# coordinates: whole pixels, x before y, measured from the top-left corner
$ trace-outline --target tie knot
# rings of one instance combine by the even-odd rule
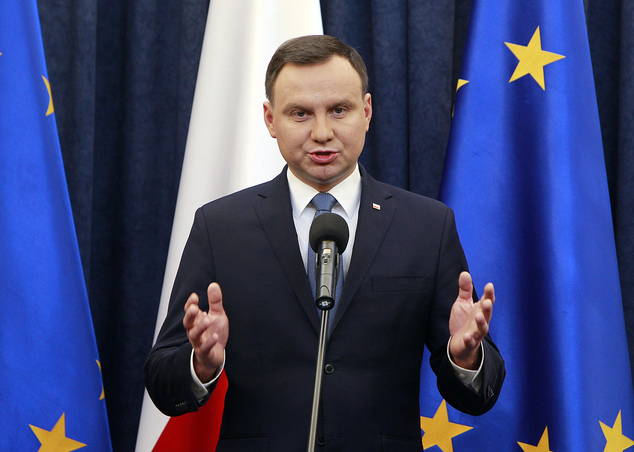
[[[319,193],[313,197],[310,203],[317,209],[318,213],[330,212],[336,203],[337,201],[335,197],[329,193]]]

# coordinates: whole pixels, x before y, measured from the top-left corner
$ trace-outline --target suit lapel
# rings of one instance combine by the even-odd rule
[[[263,185],[254,206],[257,215],[274,252],[295,293],[316,331],[320,328],[319,319],[299,248],[295,226],[292,215],[292,208],[285,168],[285,170],[268,184]]]
[[[289,189],[285,170],[269,183],[262,185],[254,206],[257,215],[275,254],[297,297],[316,331],[319,332],[320,324],[314,301],[299,249],[295,227],[293,220]],[[333,330],[337,326],[367,273],[389,228],[395,212],[395,207],[388,201],[391,196],[387,186],[376,181],[361,166],[362,188],[357,228],[350,267],[333,321]]]
[[[351,261],[348,274],[344,282],[343,291],[337,307],[333,324],[333,331],[345,312],[363,280],[366,276],[392,221],[395,211],[394,204],[386,201],[392,196],[386,185],[378,183],[375,179],[368,175],[364,168],[360,166],[362,177],[362,187],[357,228]]]

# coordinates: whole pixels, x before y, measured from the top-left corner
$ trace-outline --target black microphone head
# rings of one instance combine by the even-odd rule
[[[321,242],[325,240],[329,240],[333,241],[337,244],[338,252],[343,253],[347,245],[349,237],[349,232],[347,222],[339,215],[330,212],[319,215],[314,219],[309,232],[309,242],[312,249],[317,253]]]

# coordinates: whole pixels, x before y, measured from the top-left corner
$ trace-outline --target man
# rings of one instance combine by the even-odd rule
[[[296,451],[307,447],[320,322],[307,275],[314,263],[307,263],[309,229],[316,210],[311,201],[317,193],[330,193],[337,201],[332,211],[344,217],[350,229],[349,245],[342,256],[344,287],[333,312],[325,359],[316,448],[340,451],[421,450],[418,404],[420,367],[425,344],[432,352],[431,365],[436,373],[439,391],[450,404],[470,414],[482,414],[496,402],[504,377],[504,363],[487,333],[495,295],[492,283],[487,284],[481,301],[473,302],[473,288],[451,210],[438,202],[376,181],[357,163],[373,113],[365,66],[356,50],[329,36],[309,36],[287,41],[276,52],[267,69],[264,121],[272,137],[276,139],[287,166],[274,180],[207,204],[198,210],[174,285],[168,315],[144,369],[149,394],[159,409],[172,416],[195,410],[206,402],[220,373],[225,372],[229,381],[218,451]]]

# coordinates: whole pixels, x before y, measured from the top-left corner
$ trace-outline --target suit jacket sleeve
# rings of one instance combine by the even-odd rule
[[[437,384],[439,391],[445,400],[456,409],[471,415],[480,415],[491,409],[498,398],[505,376],[505,369],[504,362],[497,348],[488,334],[483,342],[485,360],[482,369],[482,388],[480,394],[466,386],[459,380],[454,371],[447,355],[448,322],[450,309],[457,295],[457,288],[458,276],[462,268],[467,270],[466,259],[456,229],[454,215],[452,209],[447,209],[442,247],[439,259],[439,270],[437,282],[436,302],[430,321],[430,338],[440,338],[445,341],[440,342],[436,339],[428,340],[428,346],[432,352],[430,362],[432,368],[437,376]],[[474,289],[473,299],[478,300]]]
[[[199,305],[202,310],[208,310],[206,290],[209,284],[215,280],[211,250],[201,208],[196,213],[194,223],[188,240],[185,247],[170,299],[168,312],[155,345],[148,356],[144,369],[144,378],[146,387],[151,398],[159,410],[171,417],[198,410],[199,406],[204,404],[213,390],[213,386],[208,396],[199,403],[191,389],[190,359],[192,349],[183,326],[184,306],[190,294],[196,292],[200,298]]]

